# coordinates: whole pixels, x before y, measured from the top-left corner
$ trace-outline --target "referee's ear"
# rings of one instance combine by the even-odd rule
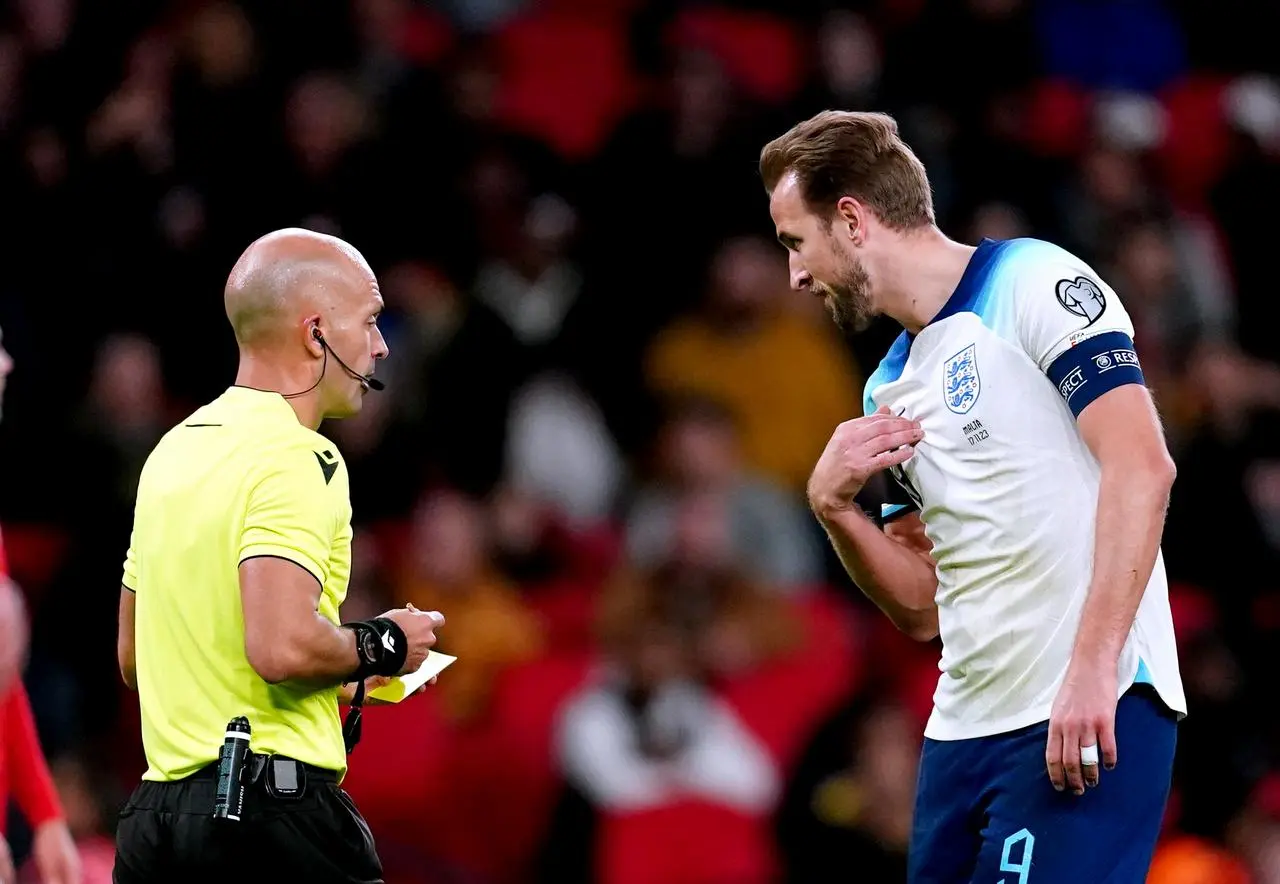
[[[314,357],[321,358],[324,354],[324,337],[319,325],[321,317],[317,313],[306,318],[304,325],[305,333],[304,344]]]

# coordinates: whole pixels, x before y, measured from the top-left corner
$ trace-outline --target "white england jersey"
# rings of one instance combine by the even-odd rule
[[[923,424],[924,438],[912,457],[892,474],[918,508],[937,563],[939,624],[943,648],[933,711],[924,733],[932,739],[953,740],[998,734],[1047,720],[1068,665],[1092,571],[1100,467],[1077,429],[1075,417],[1100,394],[1126,383],[1143,383],[1130,319],[1116,295],[1084,262],[1057,246],[1034,239],[981,242],[949,302],[917,336],[903,332],[867,383],[863,408],[868,415],[882,406]],[[1163,559],[1159,555],[1119,662],[1120,692],[1137,680],[1150,682],[1173,711],[1186,714]]]

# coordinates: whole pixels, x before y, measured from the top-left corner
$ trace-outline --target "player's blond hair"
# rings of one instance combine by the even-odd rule
[[[851,196],[871,209],[883,224],[895,230],[908,230],[935,223],[930,185],[923,165],[899,136],[896,121],[885,113],[829,111],[819,113],[766,144],[760,153],[759,169],[769,194],[786,175],[793,174],[808,209],[821,217],[830,218],[840,197]]]

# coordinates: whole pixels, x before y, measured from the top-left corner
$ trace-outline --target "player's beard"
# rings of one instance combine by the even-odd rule
[[[862,264],[851,255],[841,268],[837,278],[828,284],[815,282],[813,288],[816,294],[822,296],[836,324],[845,332],[854,333],[863,331],[869,327],[874,316],[870,292],[870,278]]]

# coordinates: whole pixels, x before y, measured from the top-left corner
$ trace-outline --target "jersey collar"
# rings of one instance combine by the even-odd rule
[[[925,329],[951,316],[971,309],[981,293],[994,260],[998,253],[998,241],[983,237],[970,258],[959,282],[953,292],[935,316],[926,324]],[[914,340],[916,336],[904,330],[908,343]]]

